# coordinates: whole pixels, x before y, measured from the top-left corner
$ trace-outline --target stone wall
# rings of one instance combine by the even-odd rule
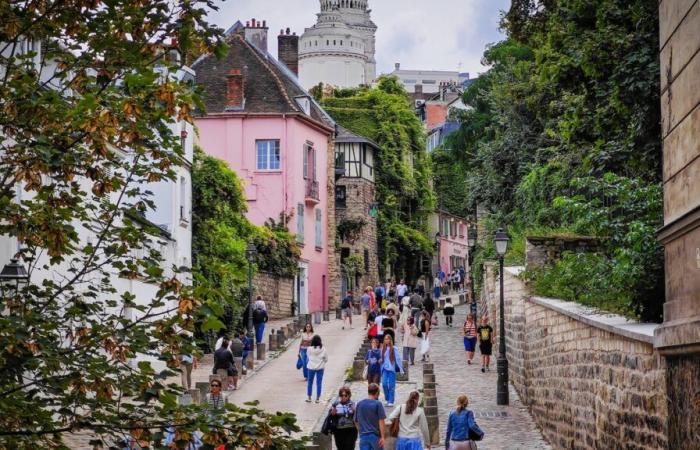
[[[292,305],[294,302],[294,279],[279,277],[263,272],[259,272],[254,276],[253,283],[255,295],[261,295],[266,303],[268,313],[270,320],[292,317]]]
[[[614,315],[604,314],[573,303],[530,296],[525,285],[517,276],[524,268],[505,268],[504,297],[507,353],[510,380],[552,446],[557,449],[668,449],[668,416],[666,398],[666,362],[653,348],[653,332],[657,325],[639,324]],[[487,265],[482,309],[488,312],[497,337],[494,349],[498,354],[499,287],[493,265]]]
[[[344,218],[364,218],[366,222],[357,239],[352,242],[341,241],[341,246],[350,249],[351,254],[359,254],[362,258],[366,249],[369,253],[369,272],[362,275],[360,285],[356,287],[361,289],[367,286],[373,286],[379,281],[378,268],[377,229],[377,220],[369,216],[369,207],[375,200],[375,187],[373,183],[367,180],[358,178],[340,178],[336,184],[346,187],[346,208],[336,208],[336,222],[340,223]]]
[[[526,239],[526,266],[529,270],[534,267],[541,267],[559,259],[563,252],[588,253],[598,253],[604,251],[601,243],[597,238],[587,237],[566,237],[562,236],[542,237],[528,236]]]
[[[335,136],[330,136],[328,142],[328,150],[327,181],[328,208],[327,215],[327,239],[326,239],[328,251],[328,287],[326,304],[329,310],[337,309],[340,304],[341,285],[340,256],[335,250],[335,246],[337,231],[337,217],[335,205],[335,188],[336,184],[335,177]]]

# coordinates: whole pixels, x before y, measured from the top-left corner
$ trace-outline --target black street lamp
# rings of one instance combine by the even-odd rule
[[[439,231],[435,233],[435,241],[434,243],[436,251],[437,257],[437,277],[441,271],[440,251],[441,241],[441,234]]]
[[[20,290],[20,284],[26,284],[29,280],[29,275],[24,265],[20,263],[17,259],[12,258],[9,263],[5,265],[0,273],[0,287],[2,288],[3,296],[6,288],[10,289],[14,289],[14,295],[18,294]]]
[[[500,321],[499,354],[497,360],[497,370],[498,374],[497,387],[497,405],[509,405],[508,384],[508,362],[506,357],[506,353],[504,309],[504,257],[506,253],[509,240],[508,236],[501,228],[496,232],[494,240],[499,259],[500,293]]]
[[[254,343],[255,335],[253,331],[253,298],[252,275],[253,264],[257,254],[257,250],[252,240],[248,242],[246,250],[246,258],[248,262],[248,334],[251,344],[251,353],[255,348]]]
[[[467,240],[469,251],[468,259],[469,259],[470,290],[470,292],[472,301],[471,302],[473,306],[471,308],[471,312],[476,315],[476,305],[475,289],[473,271],[473,265],[474,253],[477,241],[477,226],[473,223],[469,225],[467,236]]]

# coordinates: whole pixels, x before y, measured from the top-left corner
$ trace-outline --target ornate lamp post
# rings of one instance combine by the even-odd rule
[[[474,253],[477,241],[477,226],[473,223],[469,225],[467,236],[467,240],[469,251],[468,259],[469,265],[470,287],[471,293],[470,291],[472,302],[471,300],[472,305],[470,309],[472,313],[476,316],[476,302],[474,281],[473,270],[473,265]]]
[[[4,296],[6,288],[14,290],[14,295],[18,294],[20,290],[20,284],[26,284],[29,280],[29,275],[24,265],[20,263],[14,258],[9,261],[11,262],[4,266],[0,272],[0,287]]]
[[[508,384],[508,363],[506,355],[504,308],[504,257],[506,253],[509,240],[508,236],[501,228],[496,232],[494,240],[497,253],[499,257],[500,295],[499,354],[497,360],[497,370],[498,374],[497,387],[497,405],[509,405]]]
[[[254,344],[255,334],[253,331],[253,298],[252,275],[252,268],[257,254],[257,250],[252,240],[248,242],[246,250],[246,258],[248,262],[248,335],[251,342],[251,351],[255,348]]]
[[[436,275],[438,278],[441,271],[440,249],[441,243],[441,234],[439,231],[435,233],[435,239],[434,243],[436,251],[437,257],[437,273]]]

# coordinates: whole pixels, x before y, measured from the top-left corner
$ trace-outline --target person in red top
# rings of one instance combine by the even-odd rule
[[[474,315],[470,313],[467,315],[466,320],[463,326],[462,335],[463,335],[464,345],[465,350],[468,364],[471,364],[474,357],[476,343],[477,341],[477,329],[475,320]]]

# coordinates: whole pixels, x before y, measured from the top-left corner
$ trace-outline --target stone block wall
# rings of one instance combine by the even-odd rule
[[[505,268],[504,297],[507,353],[510,380],[552,446],[557,449],[668,449],[668,426],[666,361],[653,347],[653,327],[645,327],[643,332],[628,332],[637,325],[630,324],[617,328],[611,325],[611,315],[587,315],[567,302],[530,296],[524,283],[517,276],[523,268]],[[499,288],[493,265],[487,265],[482,309],[488,311],[496,333],[495,354],[498,348]]]
[[[263,272],[258,272],[253,279],[253,283],[255,295],[261,295],[266,303],[268,313],[270,320],[292,317],[292,305],[294,301],[294,280],[291,278],[285,278],[276,276]]]
[[[560,258],[563,252],[568,251],[578,253],[598,253],[603,251],[603,247],[598,239],[589,237],[540,237],[528,236],[526,239],[526,266],[529,270],[534,267],[542,267]]]
[[[352,242],[341,241],[341,246],[350,249],[351,254],[358,254],[363,258],[365,249],[369,251],[369,272],[362,275],[360,283],[356,290],[369,286],[373,286],[379,281],[378,266],[377,220],[369,216],[369,207],[375,200],[375,187],[373,183],[367,180],[358,178],[340,178],[336,184],[346,186],[346,208],[336,208],[336,223],[340,223],[344,218],[364,218],[366,222],[357,239]]]

